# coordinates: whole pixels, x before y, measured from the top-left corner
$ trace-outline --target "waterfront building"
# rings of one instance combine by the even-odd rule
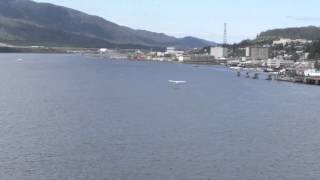
[[[228,49],[223,47],[210,47],[209,50],[209,55],[215,57],[217,59],[222,59],[227,57]]]
[[[270,48],[268,47],[251,47],[250,50],[250,55],[253,60],[264,60],[270,58],[271,54]]]
[[[309,69],[313,69],[314,67],[314,66],[313,62],[308,61],[304,61],[302,62],[298,62],[294,63],[294,65],[293,66],[296,71],[298,75],[304,75],[304,72]]]
[[[319,71],[315,69],[308,69],[304,71],[304,75],[308,77],[319,77],[320,79],[320,71]]]
[[[266,63],[267,67],[273,68],[288,67],[292,66],[294,65],[294,61],[290,60],[276,59],[268,59]]]
[[[174,47],[167,47],[166,50],[165,54],[167,55],[174,56],[182,56],[184,53],[184,51],[175,50],[177,49]]]

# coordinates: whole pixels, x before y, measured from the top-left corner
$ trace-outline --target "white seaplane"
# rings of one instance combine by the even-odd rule
[[[177,85],[180,84],[185,84],[188,82],[186,81],[180,81],[172,80],[168,80],[169,83],[172,83]]]

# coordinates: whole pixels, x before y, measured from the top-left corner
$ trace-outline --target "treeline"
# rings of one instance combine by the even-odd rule
[[[22,52],[19,50],[14,48],[6,47],[0,47],[0,52],[5,53],[9,53]]]
[[[299,27],[293,28],[275,29],[266,31],[261,33],[258,37],[258,39],[261,38],[276,38],[274,39],[281,38],[300,39],[307,39],[311,40],[320,39],[320,28],[315,26],[310,26],[306,27]]]
[[[312,44],[307,47],[307,51],[309,54],[308,58],[311,59],[318,59],[316,60],[320,59],[320,41],[314,41]]]

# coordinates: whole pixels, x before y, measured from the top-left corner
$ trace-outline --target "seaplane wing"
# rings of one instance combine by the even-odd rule
[[[178,81],[172,80],[168,80],[168,82],[176,84],[184,84],[188,82],[186,81]]]

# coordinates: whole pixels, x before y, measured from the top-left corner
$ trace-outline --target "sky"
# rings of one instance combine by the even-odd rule
[[[178,37],[193,36],[220,43],[223,39],[224,23],[228,23],[228,43],[238,42],[245,39],[254,38],[261,32],[269,29],[278,28],[307,26],[312,25],[319,26],[320,22],[320,16],[319,12],[320,0],[35,0],[39,2],[47,2],[56,4],[83,11],[89,14],[100,16],[108,20],[118,24],[128,26],[135,29],[140,29],[164,33]]]

